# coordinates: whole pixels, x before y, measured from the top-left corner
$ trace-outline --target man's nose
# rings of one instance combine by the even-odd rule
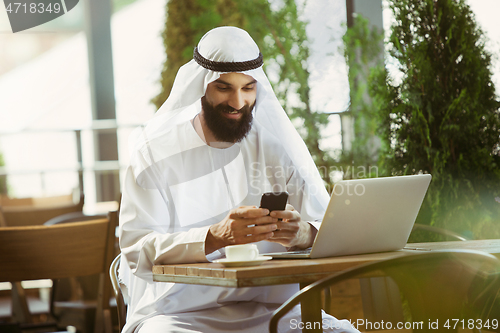
[[[233,93],[229,101],[228,100],[228,105],[236,110],[240,110],[245,104],[244,98],[242,93],[240,92],[236,92],[234,93]]]

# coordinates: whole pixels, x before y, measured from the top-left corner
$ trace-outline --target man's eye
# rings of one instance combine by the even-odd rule
[[[229,88],[228,87],[218,86],[217,85],[217,89],[220,91],[227,91]]]
[[[248,87],[244,87],[243,90],[246,91],[253,91],[255,87],[254,86],[250,86]]]

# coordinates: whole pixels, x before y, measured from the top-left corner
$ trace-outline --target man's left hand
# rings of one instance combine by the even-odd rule
[[[313,241],[317,231],[313,226],[306,222],[301,220],[300,213],[294,209],[293,205],[287,204],[285,211],[274,211],[270,213],[271,217],[280,218],[284,220],[277,222],[277,229],[272,237],[266,240],[268,241],[278,243],[288,248],[295,247],[303,249],[312,246]]]

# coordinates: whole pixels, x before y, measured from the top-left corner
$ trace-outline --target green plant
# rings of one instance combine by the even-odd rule
[[[370,26],[368,20],[357,14],[352,26],[348,27],[343,37],[344,47],[344,55],[349,68],[350,105],[346,116],[350,117],[353,125],[353,137],[350,143],[350,149],[344,148],[338,162],[344,171],[344,179],[357,178],[359,173],[364,170],[362,177],[373,177],[378,175],[377,163],[379,150],[379,138],[377,134],[379,123],[376,110],[373,106],[373,101],[369,94],[369,78],[383,68],[383,33],[374,26]]]
[[[5,175],[0,175],[0,194],[7,194],[7,176]],[[0,152],[0,168],[4,166],[5,166],[3,155]]]
[[[271,82],[279,100],[292,121],[300,126],[302,136],[317,166],[322,170],[329,170],[334,161],[330,154],[320,149],[319,144],[321,137],[321,130],[328,122],[328,114],[317,112],[311,109],[309,79],[310,75],[307,64],[309,57],[309,43],[306,33],[307,22],[301,20],[302,8],[298,7],[294,0],[284,0],[282,7],[272,12],[267,12],[263,15],[268,32],[269,42],[267,46],[270,61],[279,65],[279,79]],[[293,93],[298,96],[300,102],[296,104],[290,104],[290,97]],[[323,173],[323,178],[326,182],[330,182],[329,173]]]
[[[389,5],[395,18],[389,43],[389,52],[399,67],[400,81],[391,80],[384,69],[371,81],[372,94],[375,98],[382,123],[383,151],[381,155],[381,165],[387,174],[398,175],[424,172],[433,174],[433,179],[416,222],[439,226],[476,238],[500,237],[500,204],[494,199],[500,197],[500,103],[496,98],[494,85],[491,79],[491,55],[486,51],[484,34],[477,24],[471,10],[464,0],[390,0]]]
[[[112,8],[113,12],[116,12],[129,5],[137,1],[138,0],[113,0],[112,3]]]

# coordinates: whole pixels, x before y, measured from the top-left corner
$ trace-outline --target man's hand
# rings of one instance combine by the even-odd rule
[[[273,237],[269,238],[268,241],[278,243],[288,248],[293,247],[304,249],[311,246],[318,231],[308,223],[302,220],[299,212],[295,210],[292,205],[287,204],[285,211],[274,211],[270,213],[271,217],[280,218],[284,220],[277,222],[277,229],[274,233]]]
[[[256,206],[243,206],[238,208],[231,210],[227,216],[221,221],[211,226],[207,235],[205,243],[205,253],[208,254],[216,250],[226,246],[231,245],[250,243],[269,239],[274,236],[274,232],[277,228],[278,218],[269,216],[269,210],[255,207]]]

